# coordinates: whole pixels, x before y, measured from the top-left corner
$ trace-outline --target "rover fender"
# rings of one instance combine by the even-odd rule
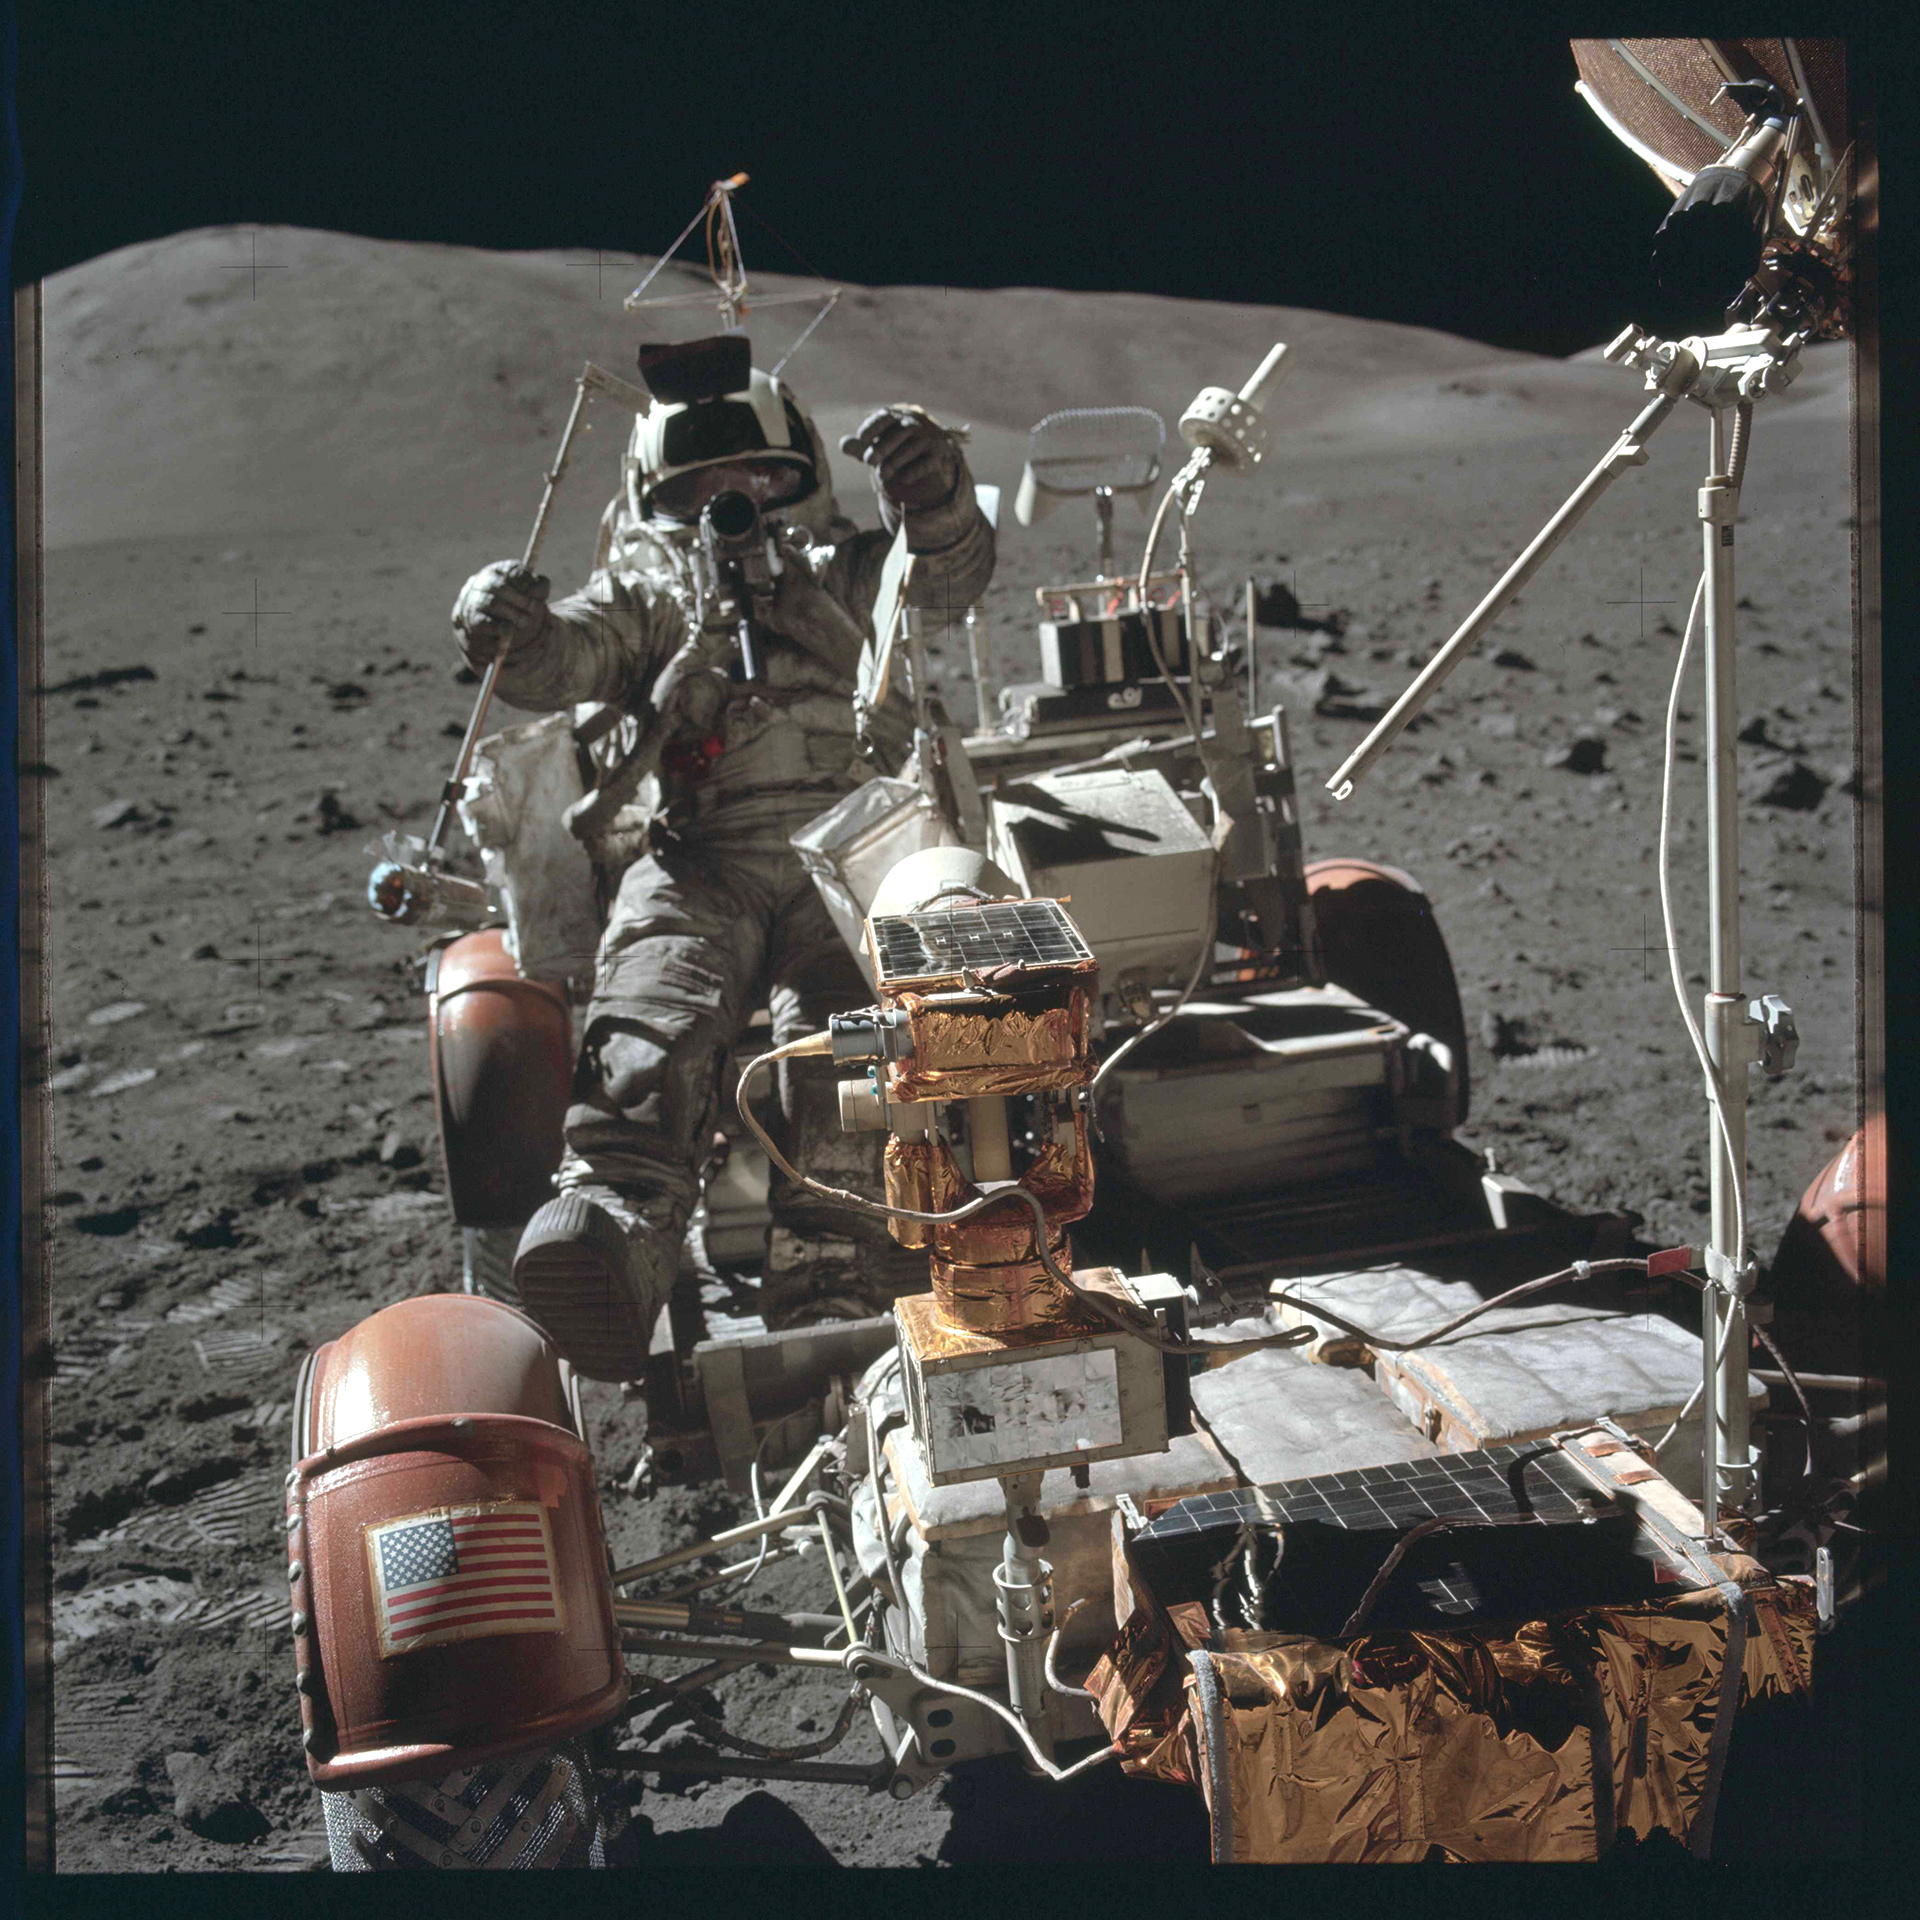
[[[438,1778],[532,1749],[548,1749],[611,1718],[628,1691],[614,1620],[603,1526],[574,1380],[548,1340],[525,1314],[480,1296],[421,1295],[381,1310],[308,1358],[299,1382],[286,1515],[293,1643],[309,1775],[329,1792]]]
[[[447,1188],[455,1219],[462,1228],[518,1228],[548,1198],[563,1150],[563,1126],[571,1089],[574,1054],[569,1004],[561,986],[521,978],[506,950],[504,930],[492,928],[462,936],[434,955],[427,978],[431,1069]]]
[[[1862,1364],[1872,1373],[1883,1367],[1885,1334],[1887,1149],[1884,1119],[1877,1114],[1852,1136],[1809,1186],[1783,1234],[1769,1273],[1767,1292],[1781,1308],[1810,1322],[1802,1335],[1803,1350],[1817,1357],[1806,1365],[1828,1364],[1850,1370]]]
[[[1469,1109],[1470,1085],[1465,1023],[1457,981],[1443,935],[1425,893],[1407,873],[1363,858],[1335,857],[1309,863],[1305,878],[1326,977],[1369,1005],[1444,1043],[1452,1052],[1458,1075],[1457,1123],[1466,1121]]]

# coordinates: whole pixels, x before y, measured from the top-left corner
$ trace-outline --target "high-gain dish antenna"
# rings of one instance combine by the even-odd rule
[[[750,311],[772,306],[820,302],[820,310],[770,371],[775,377],[836,304],[844,289],[832,285],[825,294],[797,293],[756,295],[749,301],[751,286],[743,261],[733,203],[735,194],[749,182],[744,170],[711,185],[699,211],[622,304],[630,312],[671,307],[710,306],[717,308],[725,331],[740,331]],[[704,221],[707,252],[707,269],[713,283],[712,291],[644,297],[647,289],[690,236]]]
[[[1065,499],[1092,497],[1095,501],[1100,533],[1099,579],[1112,577],[1113,498],[1117,495],[1132,496],[1145,512],[1146,497],[1158,479],[1166,436],[1165,422],[1157,412],[1142,406],[1062,410],[1045,416],[1030,430],[1029,453],[1016,496],[1015,515],[1021,526],[1031,526],[1049,517]]]

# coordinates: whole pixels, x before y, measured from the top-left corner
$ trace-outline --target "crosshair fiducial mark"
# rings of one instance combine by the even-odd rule
[[[1290,568],[1288,576],[1289,591],[1297,610],[1303,611],[1309,607],[1323,607],[1333,604],[1322,602],[1305,602],[1298,597],[1296,570]]]
[[[222,271],[248,272],[251,280],[251,298],[258,301],[258,274],[262,271],[283,271],[288,269],[284,263],[260,262],[257,257],[258,236],[255,232],[250,237],[250,262],[243,264],[229,264],[222,267]]]
[[[1673,600],[1649,600],[1644,593],[1644,563],[1638,569],[1638,594],[1634,599],[1611,600],[1604,603],[1611,606],[1634,605],[1639,608],[1640,631],[1639,636],[1642,641],[1646,640],[1645,613],[1648,606],[1670,606],[1676,604]]]
[[[223,617],[234,617],[247,618],[252,622],[254,643],[257,654],[260,637],[259,624],[262,618],[276,617],[290,617],[292,610],[261,607],[257,575],[252,584],[252,604],[251,608],[222,610]]]
[[[596,268],[596,300],[604,297],[604,269],[606,256],[604,250],[594,249],[589,259],[576,259],[568,264],[577,265],[593,264]]]
[[[1649,965],[1651,955],[1656,952],[1664,955],[1671,950],[1664,944],[1650,943],[1647,938],[1645,914],[1642,915],[1642,940],[1637,946],[1622,946],[1608,948],[1610,953],[1638,954],[1642,958],[1643,980],[1650,978]]]

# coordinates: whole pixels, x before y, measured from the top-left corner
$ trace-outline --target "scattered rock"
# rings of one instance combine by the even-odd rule
[[[420,1165],[423,1157],[419,1148],[406,1138],[399,1128],[392,1128],[385,1134],[379,1149],[379,1161],[383,1165],[402,1170]]]
[[[449,721],[442,726],[441,733],[442,737],[456,740],[464,739],[466,729],[463,723],[456,721]]]
[[[244,1030],[264,1023],[268,1011],[264,1003],[256,1001],[231,1003],[223,1009],[220,1019],[204,1030],[213,1034],[225,1034]]]
[[[83,1062],[63,1069],[50,1077],[47,1084],[51,1092],[60,1093],[73,1090],[84,1083],[92,1075],[94,1068]]]
[[[87,1024],[94,1026],[114,1025],[148,1011],[146,1003],[135,1001],[114,1002],[95,1010],[87,1016]]]
[[[652,1739],[649,1744],[649,1750],[665,1758],[681,1753],[703,1754],[711,1751],[706,1742],[689,1726],[682,1725],[670,1728]],[[698,1776],[662,1771],[657,1780],[659,1791],[674,1796],[684,1796],[694,1785],[703,1784]]]
[[[1579,735],[1568,745],[1548,750],[1543,757],[1543,765],[1550,769],[1563,769],[1577,774],[1590,775],[1604,771],[1606,763],[1606,742],[1595,735]]]
[[[1497,667],[1515,671],[1536,671],[1536,662],[1515,648],[1502,648],[1493,656],[1492,664]]]
[[[157,677],[152,668],[144,663],[125,667],[104,669],[93,673],[76,676],[55,684],[42,686],[39,691],[44,694],[57,694],[96,691],[107,687],[138,681],[154,681]]]
[[[1452,779],[1457,769],[1455,763],[1443,750],[1430,755],[1400,781],[1403,790],[1421,786],[1436,786],[1445,784]]]
[[[1337,636],[1345,630],[1348,617],[1344,609],[1328,608],[1323,617],[1313,618],[1303,608],[1288,583],[1271,577],[1256,578],[1254,590],[1254,619],[1257,626],[1305,631],[1314,631]]]
[[[134,1067],[115,1072],[97,1083],[90,1089],[90,1097],[97,1098],[115,1095],[146,1084],[157,1078],[157,1069],[152,1067]]]
[[[1483,1044],[1494,1058],[1502,1060],[1526,1056],[1538,1051],[1539,1042],[1533,1037],[1532,1023],[1524,1018],[1510,1018],[1490,1010],[1481,1014],[1480,1035]]]
[[[190,1399],[180,1404],[177,1410],[181,1419],[190,1423],[198,1423],[206,1420],[246,1411],[251,1403],[245,1394],[211,1394]]]
[[[1830,781],[1803,760],[1781,754],[1774,754],[1755,761],[1743,771],[1740,783],[1744,797],[1753,805],[1789,811],[1811,811],[1818,808],[1830,787]]]
[[[337,705],[347,705],[365,702],[369,696],[366,688],[352,682],[341,682],[328,687],[328,698]]]
[[[178,1506],[202,1491],[237,1478],[242,1470],[242,1462],[230,1455],[191,1463],[171,1462],[154,1473],[145,1483],[144,1492],[148,1499],[163,1505]]]
[[[210,943],[203,943],[190,954],[190,959],[196,961],[219,960],[221,956],[217,948]]]
[[[1518,734],[1518,717],[1509,711],[1497,711],[1483,714],[1478,719],[1479,729],[1492,737],[1500,739],[1516,739]]]
[[[167,1754],[164,1765],[175,1790],[174,1816],[194,1834],[224,1844],[243,1844],[266,1835],[271,1824],[246,1795],[223,1778],[212,1762],[202,1756],[183,1752]]]
[[[1375,720],[1383,716],[1388,708],[1375,698],[1367,688],[1348,683],[1329,668],[1322,668],[1302,678],[1308,700],[1317,716],[1342,719]]]
[[[233,1225],[237,1211],[230,1206],[217,1209],[202,1209],[193,1214],[174,1236],[182,1245],[199,1250],[230,1248],[240,1245],[240,1238]]]
[[[361,830],[363,823],[346,809],[335,791],[329,789],[320,796],[318,807],[318,832],[322,835]]]
[[[123,798],[112,801],[92,811],[89,817],[93,827],[98,830],[107,830],[140,822],[146,817],[140,804],[137,800]]]
[[[88,1213],[76,1217],[70,1224],[78,1231],[101,1237],[118,1237],[132,1231],[141,1218],[141,1209],[132,1204],[120,1207]]]

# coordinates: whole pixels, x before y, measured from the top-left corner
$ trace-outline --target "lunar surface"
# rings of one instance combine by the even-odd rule
[[[458,1284],[458,1246],[439,1184],[415,939],[366,909],[367,842],[390,827],[423,833],[473,695],[454,680],[447,608],[475,567],[521,552],[584,358],[631,375],[641,323],[620,306],[647,263],[614,254],[505,255],[271,228],[196,232],[118,252],[46,286],[45,801],[52,979],[55,1682],[59,1864],[70,1869],[306,1868],[326,1856],[300,1753],[278,1514],[298,1357],[398,1297]],[[1428,890],[1455,960],[1472,1038],[1470,1144],[1569,1208],[1632,1211],[1656,1245],[1705,1237],[1707,1113],[1666,970],[1654,858],[1667,693],[1699,562],[1706,417],[1683,409],[1347,803],[1325,797],[1329,773],[1639,408],[1641,380],[1586,353],[1562,362],[1332,314],[1130,296],[853,287],[788,370],[832,445],[875,404],[911,399],[970,429],[974,474],[1013,493],[1032,422],[1059,407],[1150,405],[1172,422],[1201,384],[1238,385],[1279,338],[1297,363],[1269,405],[1275,450],[1259,474],[1209,483],[1195,542],[1215,602],[1237,611],[1250,575],[1270,585],[1260,687],[1290,711],[1309,857],[1356,853],[1406,869]],[[1764,1260],[1805,1185],[1854,1126],[1853,807],[1846,347],[1823,346],[1759,417],[1743,504],[1739,613],[1746,981],[1792,1003],[1802,1041],[1794,1072],[1753,1086],[1752,1241]],[[903,1805],[829,1787],[722,1783],[638,1797],[658,1857],[830,1858],[849,1865],[1027,1858],[1205,1858],[1198,1799],[1097,1774],[1065,1795],[986,1763]],[[1003,515],[998,573],[983,606],[1002,679],[1037,678],[1033,588],[1089,566],[1095,522],[1071,504],[1030,532]],[[614,1550],[630,1559],[734,1515],[714,1488],[626,1496],[643,1411],[595,1386],[589,1405]],[[1705,962],[1703,701],[1697,658],[1681,704],[1673,863],[1682,967],[1697,996]],[[583,580],[626,422],[597,400],[540,560],[559,593]],[[755,1738],[794,1741],[832,1720],[832,1691],[749,1670],[715,1688],[714,1712]],[[1792,1824],[1739,1813],[1729,1786],[1725,1845],[1795,1847]],[[750,322],[763,362],[791,342],[808,310],[781,306]],[[819,1603],[791,1565],[759,1588],[769,1605]],[[875,525],[866,476],[837,461],[842,505]],[[971,719],[964,659],[944,660],[953,709]],[[1145,522],[1120,509],[1119,538],[1136,560]]]

